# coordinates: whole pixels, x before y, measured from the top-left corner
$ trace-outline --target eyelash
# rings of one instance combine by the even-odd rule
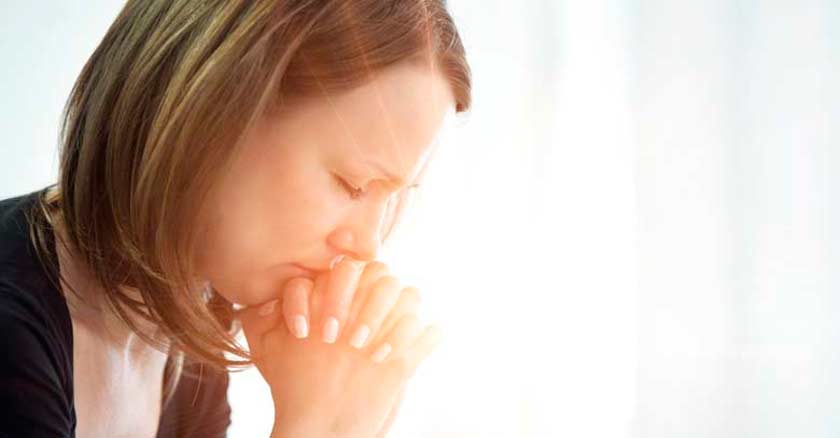
[[[366,193],[363,189],[355,187],[344,179],[337,175],[334,175],[337,182],[347,193],[350,198],[354,200],[358,199]],[[413,184],[413,185],[406,187],[406,189],[419,189],[420,184]]]
[[[364,190],[356,187],[352,185],[342,178],[336,175],[335,177],[337,181],[347,193],[351,199],[357,199],[364,194]]]

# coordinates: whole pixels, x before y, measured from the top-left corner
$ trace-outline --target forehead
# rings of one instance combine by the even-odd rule
[[[401,175],[412,175],[425,160],[432,148],[434,141],[444,122],[454,114],[455,101],[446,78],[439,72],[411,64],[401,64],[390,67],[376,75],[373,80],[351,90],[336,95],[324,95],[304,102],[280,113],[286,127],[308,137],[310,141],[325,147],[339,159],[354,159],[361,162],[373,160]]]

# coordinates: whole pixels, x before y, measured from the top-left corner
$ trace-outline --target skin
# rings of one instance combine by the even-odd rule
[[[295,276],[313,277],[328,270],[333,260],[341,256],[363,263],[375,260],[396,208],[413,186],[417,185],[434,151],[435,139],[447,116],[454,114],[454,100],[447,79],[436,71],[409,64],[398,64],[378,74],[373,81],[342,94],[295,103],[291,108],[261,120],[243,141],[241,152],[222,182],[211,213],[204,228],[206,235],[198,249],[198,269],[220,294],[232,302],[250,306],[280,298],[283,285]],[[337,318],[340,332],[347,321],[353,291],[327,286],[323,315],[314,315],[319,328],[331,317]],[[338,267],[352,284],[359,274],[347,263]],[[398,183],[391,181],[373,163],[402,180]],[[348,191],[348,185],[363,190],[357,198]],[[303,272],[294,265],[306,267],[315,272]]]
[[[73,357],[74,401],[77,419],[76,436],[155,436],[160,415],[161,387],[166,355],[145,343],[109,310],[102,298],[101,287],[97,285],[91,274],[78,262],[79,258],[67,247],[61,243],[66,235],[61,217],[56,217],[54,228],[59,267],[62,276],[85,300],[80,300],[65,283],[60,284],[67,302],[73,331]],[[154,333],[154,327],[140,322],[141,327],[149,333]]]
[[[262,346],[264,352],[288,352],[257,366],[272,389],[284,382],[300,382],[296,389],[275,397],[275,404],[314,400],[321,410],[302,412],[296,418],[311,420],[311,424],[283,422],[295,430],[275,430],[277,436],[317,436],[326,418],[333,418],[332,424],[350,424],[369,436],[388,427],[407,377],[431,349],[433,335],[418,324],[415,313],[418,303],[416,289],[403,287],[380,262],[373,262],[402,199],[419,180],[433,152],[435,136],[448,116],[454,113],[454,100],[445,77],[435,71],[405,64],[387,68],[366,85],[338,95],[296,103],[294,107],[264,118],[245,139],[239,155],[221,184],[212,212],[201,228],[205,235],[196,260],[201,274],[227,300],[245,306],[241,318],[250,343]],[[144,343],[97,300],[97,288],[90,275],[76,265],[73,253],[59,244],[59,264],[66,279],[90,301],[82,304],[65,288],[74,329],[74,382],[79,436],[115,436],[155,430],[159,417],[160,389],[165,356]],[[390,343],[392,352],[384,363],[361,359],[357,349],[294,338],[294,324],[282,325],[284,313],[289,321],[300,313],[321,323],[334,316],[342,329],[365,322],[372,330],[364,351],[370,355],[378,344]],[[339,382],[370,382],[351,392],[340,390]],[[346,364],[338,373],[334,368],[312,369],[311,360],[324,364]],[[403,179],[394,184],[372,162]],[[303,385],[307,382],[337,382],[329,387]],[[363,392],[378,385],[387,388],[374,395]],[[368,406],[364,413],[345,410],[354,406]],[[265,306],[273,308],[268,317],[257,314]],[[59,236],[63,233],[59,220],[54,229]],[[331,269],[331,262],[343,258]]]
[[[260,313],[254,308],[245,308],[239,316],[258,369],[269,384],[275,406],[275,421],[271,437],[368,438],[385,436],[394,419],[407,383],[416,368],[433,350],[440,336],[433,326],[422,328],[415,312],[417,308],[411,307],[396,319],[393,328],[383,331],[385,338],[390,342],[400,338],[411,341],[394,343],[394,351],[383,362],[371,361],[365,353],[342,343],[331,345],[312,339],[298,339],[282,326],[280,312]],[[333,271],[317,278],[314,283],[301,280],[300,285],[305,289],[317,288],[319,283],[331,281],[337,274]]]
[[[443,79],[416,68],[402,66],[382,74],[375,82],[330,99],[310,100],[280,114],[278,120],[264,118],[244,141],[242,152],[221,185],[207,239],[200,248],[200,268],[216,289],[231,301],[251,305],[277,298],[277,285],[301,273],[289,265],[295,263],[320,271],[326,271],[332,259],[343,254],[364,261],[374,260],[381,242],[387,203],[396,191],[414,183],[430,156],[432,139],[443,121],[446,102],[424,102],[422,91],[431,87],[441,93],[449,89]],[[374,167],[365,165],[368,161],[379,162],[410,183],[402,187],[389,187]],[[337,177],[357,187],[366,188],[367,193],[358,199],[352,199]]]

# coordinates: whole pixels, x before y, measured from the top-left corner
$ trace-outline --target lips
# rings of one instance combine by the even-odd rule
[[[302,270],[307,271],[311,273],[316,274],[327,271],[333,269],[335,265],[341,261],[345,257],[342,255],[338,255],[333,257],[326,268],[321,269],[315,268],[311,268],[307,266],[297,263],[292,263],[290,264]]]
[[[303,271],[305,271],[311,274],[316,275],[319,273],[319,270],[310,268],[307,267],[296,263],[292,263],[292,267],[293,266]]]

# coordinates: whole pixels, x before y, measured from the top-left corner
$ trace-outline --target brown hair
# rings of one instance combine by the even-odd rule
[[[46,250],[45,230],[52,224],[51,214],[59,213],[72,249],[104,289],[106,303],[143,339],[183,361],[184,356],[220,367],[247,365],[252,357],[235,340],[231,305],[211,290],[203,294],[194,283],[193,251],[198,235],[196,223],[236,151],[241,138],[258,117],[296,99],[340,92],[362,84],[380,70],[400,61],[418,62],[436,68],[450,81],[458,113],[470,108],[470,74],[461,40],[443,0],[129,0],[81,71],[64,108],[59,177],[56,186],[36,203],[31,234],[42,260]],[[165,345],[146,335],[132,321],[132,314],[153,322],[171,343]],[[139,290],[142,301],[130,298],[120,287]],[[58,274],[55,259],[46,265],[54,279]],[[225,358],[225,352],[246,360]]]

